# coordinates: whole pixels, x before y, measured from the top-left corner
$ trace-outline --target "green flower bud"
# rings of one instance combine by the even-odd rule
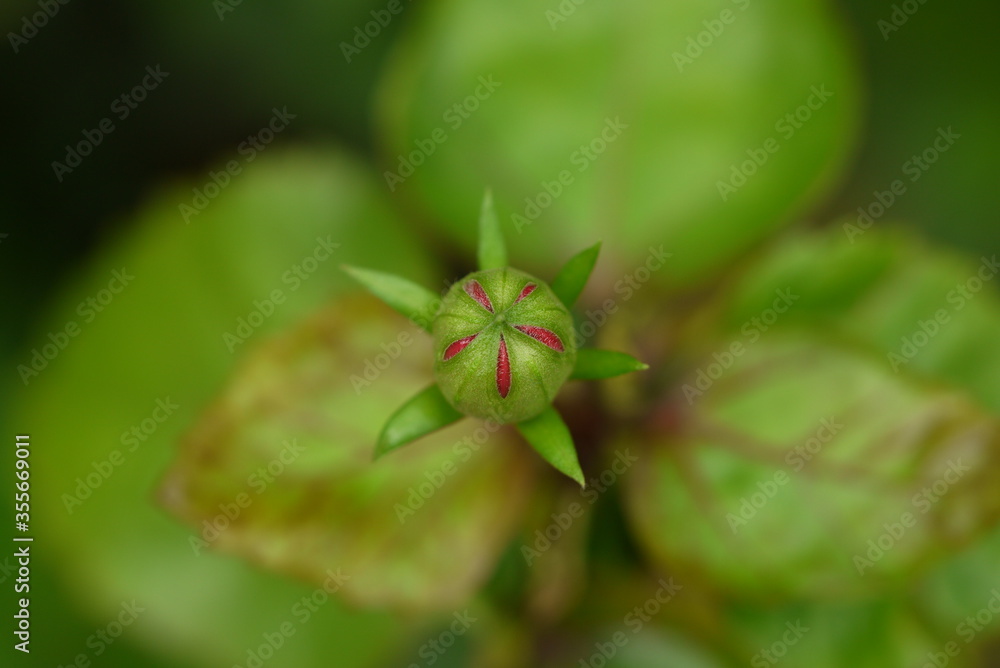
[[[570,313],[548,285],[526,273],[509,268],[500,268],[470,274],[457,282],[446,295],[433,327],[436,380],[442,393],[455,409],[465,414],[507,422],[518,422],[535,416],[548,406],[572,371],[576,360],[576,348]]]

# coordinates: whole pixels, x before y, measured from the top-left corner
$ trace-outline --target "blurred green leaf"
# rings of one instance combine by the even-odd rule
[[[572,379],[602,379],[609,378],[632,372],[648,369],[648,365],[644,364],[628,354],[619,352],[584,348],[577,351],[577,361],[571,376]]]
[[[850,220],[822,232],[796,232],[777,243],[739,275],[718,305],[724,329],[733,333],[772,306],[777,290],[786,290],[797,296],[794,306],[773,325],[777,328],[810,327],[871,351],[891,370],[935,382],[942,382],[966,390],[996,415],[1000,415],[1000,385],[995,381],[1000,364],[1000,346],[996,346],[996,332],[1000,330],[1000,263],[996,254],[967,257],[928,246],[897,227],[861,230]]]
[[[439,432],[373,465],[370,451],[389,407],[424,384],[430,373],[430,341],[418,344],[383,370],[372,386],[357,392],[348,380],[354,361],[378,354],[380,341],[395,341],[405,322],[372,308],[372,303],[340,300],[280,338],[256,349],[186,439],[160,494],[171,511],[199,529],[224,504],[247,492],[254,501],[212,545],[274,569],[321,582],[333,564],[350,577],[343,585],[343,595],[360,605],[414,609],[452,609],[467,602],[488,575],[532,495],[524,494],[512,503],[505,492],[513,486],[530,490],[530,460],[510,444],[507,432],[489,432],[475,440],[476,423],[466,423]],[[270,471],[274,479],[263,489],[254,489],[255,471]],[[281,462],[284,473],[274,475],[274,462]]]
[[[447,401],[436,384],[418,393],[392,414],[380,432],[375,450],[375,457],[377,458],[395,449],[446,426],[462,418],[462,414],[455,410]]]
[[[439,297],[429,290],[411,281],[391,274],[345,265],[342,269],[372,293],[398,312],[429,332],[440,301]]]
[[[728,634],[717,641],[730,646],[741,664],[755,666],[771,665],[812,666],[819,668],[840,668],[844,666],[863,668],[910,668],[927,665],[930,652],[942,652],[942,643],[923,626],[919,617],[913,614],[904,599],[852,601],[832,604],[806,602],[766,607],[733,602],[725,606],[723,621]],[[949,660],[948,665],[952,668],[974,665],[973,657],[967,655]]]
[[[565,423],[555,408],[549,406],[542,413],[535,417],[517,424],[517,428],[533,448],[548,462],[561,472],[578,482],[581,486],[585,486],[584,476],[579,464],[573,439]]]
[[[570,259],[560,270],[551,285],[552,289],[568,309],[572,309],[580,294],[583,290],[592,272],[602,245],[599,242],[593,246],[582,251]]]
[[[1000,615],[996,611],[1000,603],[1000,579],[997,575],[996,565],[1000,562],[1000,526],[995,525],[982,540],[934,568],[920,581],[915,584],[915,601],[928,625],[935,629],[944,640],[956,642],[966,654],[975,653],[979,648],[1000,636]]]
[[[181,183],[161,191],[138,212],[129,232],[93,256],[51,306],[50,314],[38,326],[38,342],[75,320],[83,331],[25,388],[15,375],[14,423],[30,425],[36,442],[74,446],[37,448],[31,463],[42,473],[32,478],[33,492],[53,502],[33,506],[37,538],[59,553],[74,555],[59,563],[61,575],[80,607],[102,624],[117,615],[123,599],[149,605],[149,615],[131,641],[151,645],[166,658],[215,666],[246,662],[247,651],[260,645],[262,635],[286,621],[299,622],[291,608],[317,588],[250,567],[247,563],[210,552],[195,553],[188,541],[191,533],[153,503],[152,492],[175,454],[177,438],[209,403],[244,352],[354,285],[336,266],[341,260],[405,272],[430,284],[442,278],[421,254],[419,242],[406,228],[395,223],[370,175],[338,149],[283,150],[274,146],[248,166],[187,226],[177,208],[190,200],[192,183]],[[406,624],[383,613],[354,611],[333,599],[316,611],[275,659],[275,666],[307,666],[335,651],[344,667],[366,667],[379,662],[408,631]],[[223,337],[277,289],[284,299],[231,355]],[[89,321],[77,309],[82,300],[107,287],[111,271],[124,269],[136,279]],[[135,446],[130,430],[149,423],[159,398],[179,407]],[[321,241],[341,244],[334,254],[303,280],[297,276]],[[125,461],[94,489],[80,481],[98,480],[94,465],[105,467],[116,450]],[[418,384],[394,394],[388,381],[384,399],[402,401]],[[364,358],[352,361],[347,373],[364,374]],[[82,504],[67,511],[66,497],[85,494]],[[376,424],[359,438],[374,442]],[[51,419],[53,406],[64,406],[58,420]],[[389,237],[401,240],[397,246],[380,242]]]
[[[1000,492],[987,479],[995,465],[998,436],[997,347],[988,343],[1000,329],[1000,302],[987,269],[993,258],[964,258],[924,246],[898,228],[857,230],[850,221],[823,231],[800,231],[778,240],[729,280],[717,300],[692,322],[678,361],[687,371],[651,419],[661,435],[651,449],[655,465],[636,474],[648,480],[628,489],[630,510],[640,516],[640,533],[664,563],[682,564],[713,584],[757,600],[780,600],[791,595],[812,597],[813,604],[863,593],[893,592],[898,601],[865,604],[881,621],[866,620],[862,610],[821,613],[839,621],[846,636],[828,640],[833,665],[915,665],[954,638],[957,624],[984,605],[996,562]],[[865,641],[862,629],[911,627],[920,620],[912,638],[881,631]],[[762,607],[744,602],[744,619],[725,622],[734,629],[762,616]],[[695,516],[708,518],[679,534],[656,530]],[[818,429],[825,418],[844,424],[841,432],[824,442]],[[979,650],[961,643],[963,654],[948,665],[974,665]],[[947,470],[952,462],[970,468],[957,480]],[[783,294],[792,302],[781,313],[774,307]],[[915,526],[900,526],[903,512],[912,514]],[[993,629],[976,637],[977,646],[997,634]],[[651,484],[663,492],[660,501],[650,501]],[[849,654],[870,646],[864,661]],[[751,573],[770,587],[753,587]],[[914,601],[903,599],[917,588]]]
[[[1000,515],[1000,494],[991,480],[1000,452],[1000,422],[959,391],[925,385],[893,372],[866,352],[832,343],[812,333],[768,333],[755,342],[744,339],[742,353],[727,339],[717,340],[717,352],[700,360],[659,409],[674,427],[638,441],[646,458],[626,488],[626,504],[641,542],[658,565],[747,596],[774,598],[800,596],[831,600],[895,587],[983,535]]]
[[[478,269],[482,271],[504,267],[508,266],[506,246],[493,203],[492,192],[488,188],[483,197],[479,221]]]
[[[772,596],[759,600],[725,595],[699,581],[684,580],[679,574],[673,581],[683,587],[677,596],[661,607],[651,606],[644,617],[634,613],[623,629],[630,641],[618,653],[623,660],[644,646],[674,644],[672,651],[664,647],[659,652],[677,652],[679,661],[702,659],[691,665],[760,666],[784,665],[835,668],[858,665],[868,668],[914,668],[932,660],[929,653],[942,651],[951,634],[942,634],[927,624],[929,617],[915,606],[909,591],[838,601],[824,601],[805,597],[783,602]],[[599,587],[589,593],[587,605],[592,614],[635,609],[656,590],[648,573],[608,579],[607,568],[599,576]],[[977,666],[977,648],[962,644],[961,654],[948,662],[950,668]],[[656,666],[661,654],[642,655],[638,652],[637,660],[624,666]],[[716,664],[694,651],[701,645],[717,657]],[[645,620],[640,635],[630,636],[638,621]],[[648,638],[655,642],[638,644]]]
[[[818,0],[711,5],[695,2],[650,3],[636,0],[547,8],[526,0],[498,4],[484,0],[446,0],[426,6],[393,58],[379,94],[379,124],[385,148],[382,174],[396,197],[427,209],[428,217],[472,249],[476,240],[466,218],[485,182],[493,185],[499,208],[509,216],[520,234],[509,243],[534,274],[554,255],[603,239],[617,250],[607,255],[611,272],[630,271],[652,247],[665,246],[675,257],[655,278],[662,285],[680,286],[703,278],[808,209],[833,181],[851,150],[858,112],[858,90],[847,38],[829,4]],[[719,187],[741,169],[749,177],[731,193]],[[714,37],[705,24],[720,25],[721,32]],[[732,20],[723,25],[720,11]]]

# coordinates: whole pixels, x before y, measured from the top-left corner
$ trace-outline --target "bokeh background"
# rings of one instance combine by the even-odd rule
[[[772,666],[998,666],[1000,534],[996,455],[1000,440],[1000,302],[991,279],[967,297],[954,296],[1000,248],[995,193],[999,106],[995,3],[872,2],[551,2],[440,1],[51,3],[10,0],[0,8],[5,131],[0,179],[0,351],[5,369],[0,420],[8,444],[16,433],[32,434],[32,654],[2,650],[14,665],[69,666],[81,655],[94,666],[243,666],[284,622],[294,629],[260,666]],[[493,186],[515,264],[546,278],[575,251],[602,239],[603,255],[583,301],[579,322],[596,322],[594,343],[635,352],[654,366],[644,377],[567,390],[561,401],[589,475],[601,475],[624,447],[641,459],[531,566],[521,553],[579,493],[543,468],[512,433],[499,432],[412,521],[400,525],[394,507],[475,425],[414,445],[414,453],[373,472],[364,455],[382,419],[428,377],[421,343],[404,347],[362,392],[350,382],[409,325],[359,295],[337,268],[342,261],[398,272],[437,289],[471,269],[475,213],[485,185]],[[200,527],[294,436],[307,447],[208,550],[191,547]],[[908,509],[917,523],[861,576],[853,559]],[[799,473],[785,456],[832,416],[844,430]],[[738,532],[726,521],[781,468],[792,476]],[[636,631],[625,617],[671,577],[684,588]],[[614,288],[661,245],[673,256],[629,297]],[[307,614],[294,607],[339,566],[351,582]],[[961,457],[972,468],[925,506],[911,499]],[[736,341],[748,348],[698,395],[684,392]],[[81,328],[35,375],[19,369],[72,322]],[[800,298],[768,331],[751,324],[784,288]],[[446,651],[426,650],[466,608],[479,620]],[[70,172],[53,167],[107,118],[112,126]],[[283,298],[242,341],[224,338],[277,290]],[[118,450],[121,458],[76,507],[65,497]],[[144,609],[111,643],[97,639],[133,600]],[[14,600],[9,562],[0,561],[5,617]],[[896,365],[891,356],[923,330],[927,343]],[[118,294],[102,292],[117,269],[136,277]],[[608,659],[599,653],[619,631],[629,640]],[[622,308],[598,324],[593,316],[610,297]],[[928,335],[925,324],[943,308],[948,319]],[[770,139],[779,149],[745,169]],[[872,216],[871,229],[857,228],[860,207]],[[178,406],[150,422],[159,401]],[[948,135],[947,150],[924,153]]]

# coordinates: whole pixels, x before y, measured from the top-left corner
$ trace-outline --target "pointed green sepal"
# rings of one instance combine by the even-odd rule
[[[581,487],[585,487],[585,479],[579,463],[575,446],[568,428],[557,411],[549,405],[542,413],[535,417],[517,424],[517,428],[529,443],[541,456],[558,470],[579,483]]]
[[[435,384],[423,390],[405,403],[388,419],[378,438],[374,454],[374,459],[461,419],[464,416],[453,408],[442,395],[437,385]]]
[[[480,271],[506,267],[508,263],[506,247],[499,223],[493,204],[492,193],[488,188],[485,192],[480,212],[479,225],[478,265]]]
[[[587,282],[595,265],[602,244],[598,243],[582,251],[567,261],[551,284],[551,288],[567,308],[572,308]]]
[[[436,313],[440,305],[440,298],[431,291],[408,280],[394,275],[351,266],[343,265],[342,269],[382,301],[430,333]]]
[[[575,366],[570,378],[592,380],[609,378],[628,373],[648,369],[648,365],[625,353],[613,351],[593,349],[579,349]]]

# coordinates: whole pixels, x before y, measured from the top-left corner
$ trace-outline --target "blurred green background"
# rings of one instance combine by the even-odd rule
[[[0,418],[6,439],[33,434],[32,654],[10,652],[12,665],[69,666],[81,652],[96,666],[245,666],[249,649],[290,618],[295,603],[317,589],[311,550],[378,566],[303,624],[263,666],[431,666],[420,647],[443,632],[464,601],[484,620],[433,661],[435,666],[580,666],[620,628],[625,611],[655,593],[659,577],[674,573],[687,594],[607,664],[626,667],[750,665],[796,619],[815,629],[784,665],[924,666],[999,584],[995,457],[1000,409],[1000,309],[994,282],[899,375],[886,360],[1000,244],[993,194],[1000,111],[996,4],[738,1],[503,3],[483,0],[244,3],[9,2],[0,9],[6,41],[0,74],[7,104],[0,181],[0,351],[6,370]],[[604,252],[585,304],[594,309],[655,245],[674,257],[597,336],[610,346],[636,351],[655,366],[648,379],[566,392],[571,428],[590,434],[581,457],[595,475],[616,448],[631,445],[650,458],[641,473],[600,499],[583,535],[563,538],[551,572],[526,571],[517,547],[565,503],[566,488],[524,462],[491,450],[449,500],[475,516],[425,521],[401,538],[385,485],[410,486],[403,472],[363,473],[320,451],[344,432],[359,454],[388,411],[429,378],[414,347],[363,397],[348,382],[405,323],[355,298],[336,265],[346,261],[399,273],[437,288],[471,269],[474,213],[485,185],[493,186],[516,264],[547,278],[568,255],[599,238]],[[299,543],[280,527],[297,506],[266,508],[275,515],[218,554],[194,555],[187,540],[201,510],[232,496],[226,472],[239,480],[259,462],[239,448],[298,423],[286,416],[310,402],[310,375],[288,360],[334,375],[342,385],[315,408],[336,423],[310,431],[310,455],[281,485],[286,496],[309,470],[334,471],[332,499],[317,491],[322,541]],[[718,420],[772,444],[796,439],[834,409],[857,419],[831,473],[776,501],[782,510],[740,546],[709,538],[703,493],[731,510],[775,468],[714,447],[729,437],[689,428]],[[896,484],[919,476],[953,449],[978,465],[925,532],[864,579],[851,580],[828,554],[891,517]],[[788,285],[804,300],[693,409],[680,390]],[[311,317],[335,345],[327,357],[297,352],[257,346]],[[222,337],[277,287],[287,299],[233,351]],[[63,497],[117,447],[125,461],[72,513]],[[947,665],[1000,665],[996,622]],[[83,330],[34,377],[18,370],[72,320]],[[87,641],[133,599],[147,609],[110,646]],[[132,451],[121,436],[168,398],[179,407]],[[771,138],[780,146],[727,196],[718,185]],[[70,172],[52,167],[106,118],[114,126]],[[857,238],[843,228],[890,193],[897,179],[906,190]],[[102,308],[80,308],[122,268],[136,279]],[[205,485],[185,503],[163,497],[168,469]],[[925,170],[912,164],[948,127],[961,136]],[[328,237],[340,247],[313,272],[287,276]],[[131,107],[114,103],[158,67],[166,74]],[[627,125],[592,157],[578,152],[617,118]],[[825,85],[833,94],[796,121],[780,122]],[[887,432],[903,434],[902,460],[883,463]],[[423,164],[395,185],[391,177],[416,149]],[[682,444],[697,453],[686,470],[664,453]],[[703,472],[708,491],[680,492],[694,470]],[[426,444],[409,464],[436,465],[434,444]],[[0,555],[5,617],[13,578]],[[276,110],[293,116],[265,143]],[[503,508],[506,479],[522,503]],[[864,492],[845,495],[842,472]],[[457,431],[437,440],[439,451],[461,437]],[[521,446],[505,432],[496,448]],[[563,169],[572,177],[551,195]],[[234,159],[241,171],[219,177]]]

